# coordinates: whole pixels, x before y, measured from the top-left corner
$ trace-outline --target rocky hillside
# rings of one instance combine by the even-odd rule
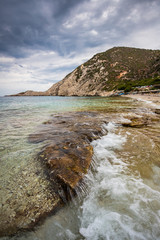
[[[149,50],[133,48],[123,47],[115,47],[105,52],[99,53],[94,56],[88,61],[78,67],[72,72],[66,76],[63,80],[55,84],[49,89],[45,92],[36,92],[28,91],[17,95],[42,95],[75,96],[98,95],[106,96],[109,91],[120,89],[123,89],[129,85],[133,85],[135,86],[149,84],[160,83],[159,76],[160,78],[160,50]]]

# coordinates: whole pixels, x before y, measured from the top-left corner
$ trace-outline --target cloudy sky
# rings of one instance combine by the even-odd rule
[[[160,0],[0,0],[0,95],[15,93],[30,89],[39,91],[46,90],[54,83],[60,80],[67,74],[79,65],[97,53],[104,51],[115,46],[124,46],[154,49],[160,49]]]

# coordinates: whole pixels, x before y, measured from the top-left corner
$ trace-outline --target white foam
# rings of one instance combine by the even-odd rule
[[[160,203],[159,201],[160,197],[160,193],[156,191],[144,184],[143,180],[137,177],[127,175],[127,164],[121,159],[116,156],[115,151],[122,148],[123,144],[126,140],[126,137],[115,133],[114,132],[116,128],[115,124],[109,123],[106,127],[108,134],[100,139],[93,141],[92,145],[94,148],[94,154],[97,161],[96,174],[92,175],[88,174],[88,177],[92,183],[89,195],[87,196],[82,205],[82,210],[80,232],[86,240],[113,239],[135,239],[133,240],[140,239],[160,239],[160,219],[159,215]]]
[[[160,240],[160,193],[157,189],[145,184],[141,177],[130,175],[128,170],[129,162],[123,161],[116,153],[116,151],[123,150],[123,145],[127,140],[128,132],[126,132],[126,136],[122,136],[113,122],[103,126],[106,133],[106,135],[91,143],[94,149],[94,155],[92,163],[93,172],[91,168],[86,176],[86,185],[81,185],[77,191],[79,197],[81,198],[74,199],[60,211],[46,221],[44,226],[27,237],[17,239],[22,240],[46,240],[55,240],[59,239],[76,240],[80,239],[91,240]],[[155,175],[153,181],[157,183],[159,182],[159,168],[154,166],[153,171]],[[17,238],[12,239],[16,240]]]

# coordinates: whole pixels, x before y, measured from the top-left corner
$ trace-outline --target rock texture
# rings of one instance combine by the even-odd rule
[[[123,47],[115,47],[105,52],[99,53],[94,56],[88,61],[78,67],[72,72],[66,76],[63,80],[53,85],[51,88],[44,92],[40,92],[28,91],[16,95],[19,96],[39,96],[43,95],[62,96],[96,96],[94,95],[106,96],[110,90],[112,91],[118,88],[120,83],[122,84],[130,82],[134,82],[138,80],[143,79],[153,78],[160,75],[160,50],[149,50],[133,48]]]
[[[38,156],[38,160],[40,160],[45,167],[47,172],[48,177],[53,184],[55,193],[59,195],[61,199],[65,202],[69,200],[72,196],[76,194],[76,190],[90,166],[93,153],[92,145],[91,147],[90,143],[91,141],[98,138],[98,137],[102,136],[102,130],[101,126],[105,119],[97,117],[97,113],[92,112],[88,113],[84,112],[77,112],[77,113],[66,115],[65,116],[61,115],[54,116],[50,121],[44,123],[48,129],[48,131],[43,132],[40,134],[30,135],[29,140],[30,142],[35,143],[46,140],[46,136],[51,143],[44,147]]]
[[[101,125],[105,121],[105,117],[102,113],[92,112],[81,112],[71,113],[55,114],[50,119],[41,125],[41,130],[36,133],[32,134],[28,137],[28,141],[33,144],[40,142],[43,142],[43,149],[35,157],[35,161],[30,161],[25,169],[24,166],[18,175],[18,184],[16,189],[15,178],[9,187],[6,183],[6,188],[11,188],[12,191],[4,192],[4,196],[1,196],[2,199],[0,205],[0,237],[17,233],[20,229],[22,231],[31,229],[41,220],[51,213],[56,211],[60,208],[74,196],[75,196],[77,191],[80,192],[81,183],[91,164],[93,149],[89,142],[103,135]],[[29,173],[27,170],[28,166],[30,169]]]

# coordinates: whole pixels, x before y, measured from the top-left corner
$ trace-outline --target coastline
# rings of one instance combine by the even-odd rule
[[[154,107],[156,108],[157,105],[157,107],[159,106],[160,108],[160,93],[156,93],[158,94],[134,94],[122,95],[122,97],[127,97],[140,101],[142,101],[156,105]]]
[[[88,173],[89,165],[94,166],[94,159],[91,165],[92,152],[97,149],[97,145],[93,146],[91,142],[95,144],[101,143],[98,148],[98,152],[103,151],[103,144],[105,149],[105,143],[108,147],[108,151],[111,147],[114,154],[114,145],[116,140],[124,136],[128,139],[122,152],[120,148],[119,156],[125,158],[125,152],[132,153],[130,149],[135,147],[135,155],[140,155],[142,148],[146,146],[145,153],[146,160],[146,151],[154,151],[152,148],[148,150],[148,145],[152,135],[155,142],[159,141],[159,131],[153,134],[151,124],[159,124],[159,116],[146,111],[146,107],[135,99],[140,100],[141,95],[133,95],[134,100],[129,99],[131,95],[126,95],[127,99],[117,98],[110,99],[107,105],[103,105],[108,100],[104,98],[100,98],[101,104],[93,105],[93,107],[83,111],[70,111],[52,114],[49,119],[42,123],[36,132],[31,132],[27,137],[28,144],[36,144],[47,139],[48,145],[44,145],[41,151],[35,157],[36,161],[40,164],[50,184],[48,190],[59,199],[55,210],[64,208],[65,204],[71,202],[73,196],[77,194],[81,197],[81,193],[85,185],[81,178]],[[12,192],[20,193],[25,199],[24,204],[21,197],[16,201],[21,208],[15,208],[14,196],[9,193],[7,204],[4,204],[3,209],[8,209],[8,202],[14,214],[9,214],[8,230],[4,229],[3,236],[11,236],[4,240],[12,239],[11,235],[20,234],[21,240],[25,231],[28,233],[33,230],[42,232],[35,226],[40,226],[50,214],[54,212],[53,199],[51,195],[44,196],[44,191],[38,191],[38,185],[35,186],[35,191],[32,187],[32,183],[34,183],[34,179],[30,178],[30,174],[36,173],[34,178],[38,179],[38,183],[42,183],[40,175],[37,171],[35,164],[31,173],[26,171],[24,181],[20,174],[21,188],[11,188]],[[139,162],[136,163],[137,158],[135,157],[135,169],[139,172],[142,177],[151,178],[152,171],[150,165],[150,161],[145,168],[144,172],[143,157],[142,164],[143,168],[139,167]],[[115,128],[115,133],[111,131],[114,123],[121,128],[119,130]],[[43,216],[42,211],[44,211],[41,206],[44,201],[47,211]],[[126,157],[126,160],[132,171],[132,163]],[[137,138],[137,145],[132,143],[133,136]],[[27,204],[27,200],[34,203],[31,208]],[[151,99],[147,97],[144,101],[148,101],[152,105]],[[98,155],[96,160],[101,162],[101,157]],[[55,218],[59,218],[59,211],[57,211]],[[158,107],[153,106],[152,113]],[[146,145],[146,139],[149,135],[149,141]],[[102,200],[105,204],[105,198],[102,194]],[[97,181],[93,177],[93,185]],[[28,181],[26,185],[26,176],[28,176]],[[99,183],[97,186],[97,193],[99,190]],[[134,158],[134,154],[131,154],[131,159]],[[62,160],[57,164],[57,159]],[[114,135],[119,131],[120,135]],[[52,206],[53,212],[48,206]],[[22,224],[26,223],[28,220],[24,228]],[[156,150],[152,155],[157,154]],[[147,133],[143,134],[147,128]],[[153,159],[158,159],[156,155]],[[108,171],[108,166],[106,166],[106,171]],[[13,229],[11,224],[15,224]],[[112,165],[116,168],[113,161]],[[28,224],[30,220],[32,225]],[[113,208],[117,205],[114,203]],[[113,158],[117,155],[113,154]],[[28,189],[29,185],[32,189]],[[95,195],[95,199],[99,197]],[[60,207],[59,203],[63,204]],[[138,107],[141,105],[142,109]],[[4,211],[4,218],[6,211]],[[105,158],[107,159],[108,153]],[[21,192],[23,190],[23,196]],[[27,191],[25,189],[27,186]],[[158,166],[159,162],[157,161]],[[24,174],[24,166],[23,171]]]

